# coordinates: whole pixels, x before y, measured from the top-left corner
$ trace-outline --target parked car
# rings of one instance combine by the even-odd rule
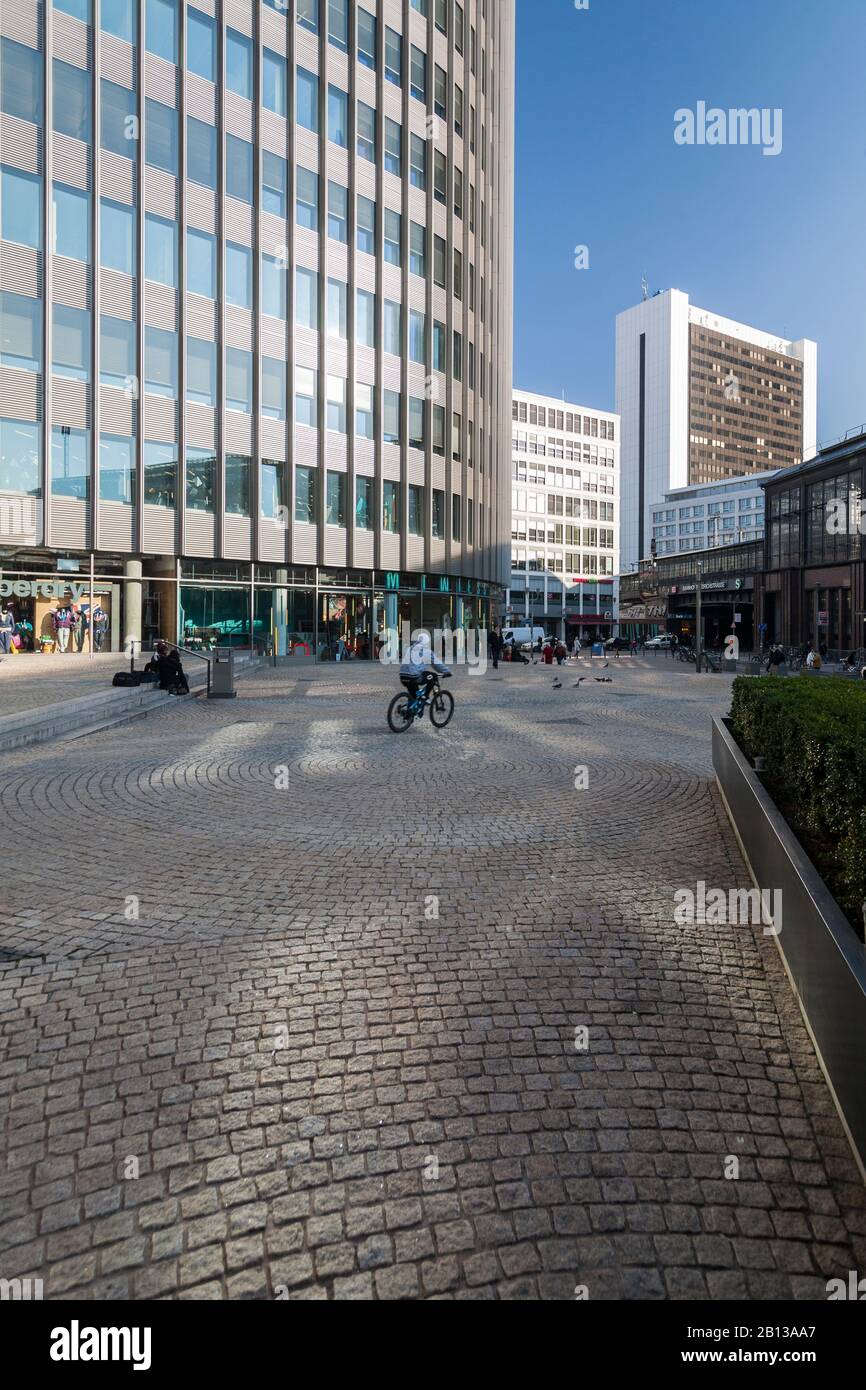
[[[607,639],[604,645],[606,650],[611,651],[622,651],[629,650],[631,645],[630,640],[618,636]]]
[[[673,643],[671,635],[667,634],[664,634],[648,639],[645,644],[646,650],[670,649]]]

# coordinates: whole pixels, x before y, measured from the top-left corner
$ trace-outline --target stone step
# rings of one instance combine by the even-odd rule
[[[145,716],[179,698],[153,687],[116,688],[109,685],[106,689],[84,696],[0,717],[0,752],[6,752],[53,739],[72,739]],[[185,669],[192,697],[203,694],[207,686],[207,671],[203,663],[196,663],[197,669]],[[234,658],[236,675],[259,665],[259,658],[247,655]]]

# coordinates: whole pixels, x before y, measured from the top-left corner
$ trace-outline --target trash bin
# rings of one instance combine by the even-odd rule
[[[592,657],[602,657],[604,654],[604,645],[600,642],[595,642],[592,647]]]
[[[211,685],[208,698],[219,699],[229,699],[237,697],[234,685],[234,654],[231,648],[216,648],[211,663]]]

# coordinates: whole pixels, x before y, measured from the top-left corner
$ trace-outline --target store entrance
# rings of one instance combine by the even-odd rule
[[[328,592],[319,594],[318,657],[319,661],[369,660],[373,654],[372,606],[370,594]]]

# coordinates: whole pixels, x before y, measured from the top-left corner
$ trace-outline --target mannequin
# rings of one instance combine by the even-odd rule
[[[59,651],[65,653],[68,648],[70,634],[74,620],[73,610],[67,604],[59,604],[53,614],[53,620]]]
[[[89,611],[86,605],[80,605],[75,612],[75,632],[76,648],[79,653],[82,652],[89,627]]]
[[[109,622],[108,615],[98,601],[94,608],[92,621],[93,647],[95,652],[101,652],[107,631]]]

